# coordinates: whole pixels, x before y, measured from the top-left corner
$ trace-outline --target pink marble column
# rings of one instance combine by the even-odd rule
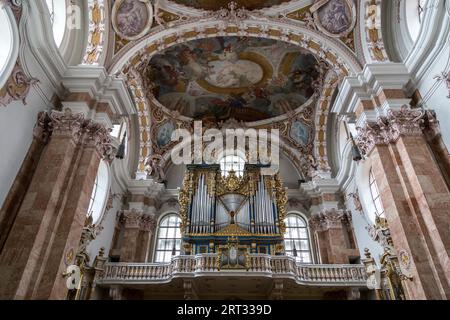
[[[350,262],[350,258],[357,257],[360,253],[348,243],[346,233],[348,233],[347,227],[350,225],[349,214],[342,210],[332,209],[311,216],[309,223],[312,233],[315,234],[320,258],[320,263],[327,264],[347,264]]]
[[[424,132],[430,131],[426,124],[432,115],[419,110],[413,110],[406,108],[396,111],[391,111],[386,118],[380,118],[378,123],[369,123],[361,130],[357,140],[364,154],[368,155],[372,159],[374,175],[380,190],[382,202],[384,206],[394,245],[403,267],[412,274],[413,280],[403,282],[411,299],[450,299],[449,283],[450,279],[450,268],[449,253],[450,239],[448,231],[450,227],[450,217],[448,209],[450,205],[450,193],[438,165],[424,136]]]
[[[64,299],[68,291],[62,274],[66,267],[74,262],[76,250],[81,236],[81,229],[84,224],[90,193],[92,189],[100,156],[111,156],[113,152],[107,130],[102,126],[86,120],[82,114],[73,114],[69,111],[61,112],[54,111],[49,114],[51,135],[50,141],[43,151],[28,189],[0,256],[0,297],[7,299],[42,298]]]

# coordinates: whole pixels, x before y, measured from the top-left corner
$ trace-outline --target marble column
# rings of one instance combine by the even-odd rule
[[[120,260],[124,262],[145,262],[149,251],[152,237],[156,227],[156,220],[152,214],[145,213],[141,210],[132,209],[123,211],[121,218],[123,229],[124,227],[122,244],[120,246]]]
[[[330,209],[317,214],[313,214],[309,220],[311,231],[315,236],[319,253],[320,263],[325,264],[346,264],[350,263],[350,258],[359,256],[359,254],[355,248],[349,243],[348,226],[351,226],[350,220],[350,214],[343,210],[334,209]]]
[[[409,297],[413,299],[450,299],[450,262],[449,258],[450,246],[450,216],[449,212],[450,202],[450,193],[441,170],[425,137],[432,131],[436,132],[437,123],[430,112],[403,107],[399,110],[389,110],[386,117],[380,117],[376,123],[366,123],[359,133],[357,142],[364,155],[371,158],[375,179],[378,185],[394,245],[402,268],[412,275],[412,281],[403,281]],[[429,127],[432,122],[434,127]]]
[[[156,228],[156,220],[154,216],[149,214],[145,214],[141,217],[140,228],[140,240],[138,244],[136,259],[136,262],[147,262],[148,258],[148,255],[150,251],[150,247],[152,243],[153,236],[155,232]]]
[[[69,109],[64,112],[52,111],[49,115],[50,140],[44,149],[35,170],[33,177],[0,256],[0,297],[7,299],[64,299],[68,293],[62,274],[67,266],[74,263],[76,250],[79,242],[100,157],[112,157],[113,151],[108,130],[103,126],[90,120],[86,120],[82,113],[74,114]]]
[[[120,262],[135,262],[137,254],[137,248],[139,240],[140,230],[141,224],[142,212],[135,209],[130,210],[124,210],[121,217],[121,222],[122,220],[124,230],[123,233],[123,238],[120,249]]]

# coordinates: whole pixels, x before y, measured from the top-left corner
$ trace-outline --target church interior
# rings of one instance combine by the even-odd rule
[[[450,0],[0,0],[0,300],[446,300],[450,298],[450,54]]]

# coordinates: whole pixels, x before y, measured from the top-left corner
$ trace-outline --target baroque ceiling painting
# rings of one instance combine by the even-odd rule
[[[319,29],[325,33],[333,37],[340,37],[348,35],[354,27],[356,22],[356,9],[353,0],[319,0],[310,8],[314,15],[316,24]]]
[[[173,0],[173,2],[198,9],[211,10],[215,11],[222,8],[226,8],[231,1],[227,0]],[[239,8],[244,8],[249,10],[253,10],[272,7],[284,3],[291,1],[289,0],[234,0]]]
[[[130,40],[138,39],[147,33],[151,27],[153,19],[153,8],[150,1],[122,0],[117,0],[114,5],[113,10],[113,26],[115,30],[122,38]]]
[[[311,98],[319,86],[325,72],[324,63],[320,63],[313,54],[308,51],[287,43],[270,39],[239,37],[217,37],[192,41],[169,48],[153,57],[145,71],[144,77],[156,99],[167,108],[190,118],[222,120],[230,118],[243,121],[255,121],[275,117],[294,110],[301,106]]]

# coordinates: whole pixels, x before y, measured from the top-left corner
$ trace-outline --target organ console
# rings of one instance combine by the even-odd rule
[[[238,176],[234,171],[230,171],[225,174],[221,171],[219,165],[188,165],[182,187],[179,192],[180,212],[182,220],[182,233],[184,254],[217,253],[223,263],[222,267],[242,266],[243,256],[248,253],[283,254],[283,236],[285,229],[284,221],[287,198],[286,192],[279,175],[265,176],[260,173],[261,166],[255,165],[245,165],[243,176]]]

